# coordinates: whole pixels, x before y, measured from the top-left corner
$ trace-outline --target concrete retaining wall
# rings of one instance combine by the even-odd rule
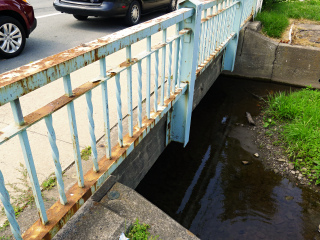
[[[259,33],[262,25],[258,22],[252,22],[243,28],[240,35],[236,60],[234,71],[232,73],[228,72],[222,72],[225,74],[241,77],[260,79],[277,82],[300,86],[306,86],[311,84],[313,87],[320,88],[319,79],[320,81],[320,48],[313,47],[299,46],[276,42]]]

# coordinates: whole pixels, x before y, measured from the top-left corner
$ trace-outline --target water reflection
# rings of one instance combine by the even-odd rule
[[[317,230],[320,222],[319,211],[319,196],[306,189],[301,189],[286,179],[284,179],[270,171],[265,170],[261,161],[253,157],[253,153],[258,151],[254,144],[248,144],[243,128],[234,124],[236,123],[245,124],[245,112],[249,111],[253,116],[259,113],[259,99],[255,96],[264,96],[271,91],[288,90],[288,87],[267,83],[261,83],[220,78],[202,101],[193,114],[190,141],[186,148],[177,143],[171,143],[152,168],[137,188],[137,191],[202,239],[313,239],[319,237]],[[249,165],[244,165],[241,161],[248,161]]]

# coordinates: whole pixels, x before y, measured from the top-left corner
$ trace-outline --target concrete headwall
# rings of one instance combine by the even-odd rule
[[[112,175],[116,177],[116,181],[117,181],[131,188],[135,189],[140,182],[164,150],[166,146],[166,121],[167,117],[165,115],[159,122],[134,150],[115,171]],[[221,72],[222,54],[214,60],[196,80],[195,85],[194,94],[194,98],[193,109],[197,106],[215,81],[218,77]]]
[[[242,29],[240,34],[234,71],[232,73],[228,72],[222,72],[229,75],[242,77],[260,79],[301,86],[312,85],[313,87],[320,88],[320,48],[312,47],[291,45],[277,42],[262,35],[259,31],[262,25],[258,22],[251,22]]]

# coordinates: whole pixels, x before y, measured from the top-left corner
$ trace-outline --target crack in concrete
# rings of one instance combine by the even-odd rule
[[[280,43],[279,41],[275,50],[275,55],[272,65],[272,70],[270,80],[272,81],[273,80],[274,68],[277,57],[277,51],[279,47]]]
[[[246,26],[244,29],[244,30],[242,43],[240,52],[239,56],[243,55],[242,54],[244,44],[245,36],[247,28]]]

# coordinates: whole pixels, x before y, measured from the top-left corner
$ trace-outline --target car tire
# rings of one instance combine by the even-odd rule
[[[7,16],[3,16],[1,17],[0,18],[0,56],[4,58],[12,58],[18,56],[23,50],[25,46],[26,40],[26,35],[25,30],[22,25],[19,21],[12,17]]]
[[[78,15],[73,14],[74,18],[76,18],[78,20],[83,21],[88,19],[88,16]]]
[[[128,11],[126,15],[125,20],[127,24],[127,25],[131,26],[135,25],[140,21],[141,13],[141,9],[140,5],[138,1],[134,0],[135,1],[132,1],[129,7]]]
[[[176,10],[177,10],[177,4],[178,0],[171,0],[169,7],[167,8],[167,12],[172,12]]]

